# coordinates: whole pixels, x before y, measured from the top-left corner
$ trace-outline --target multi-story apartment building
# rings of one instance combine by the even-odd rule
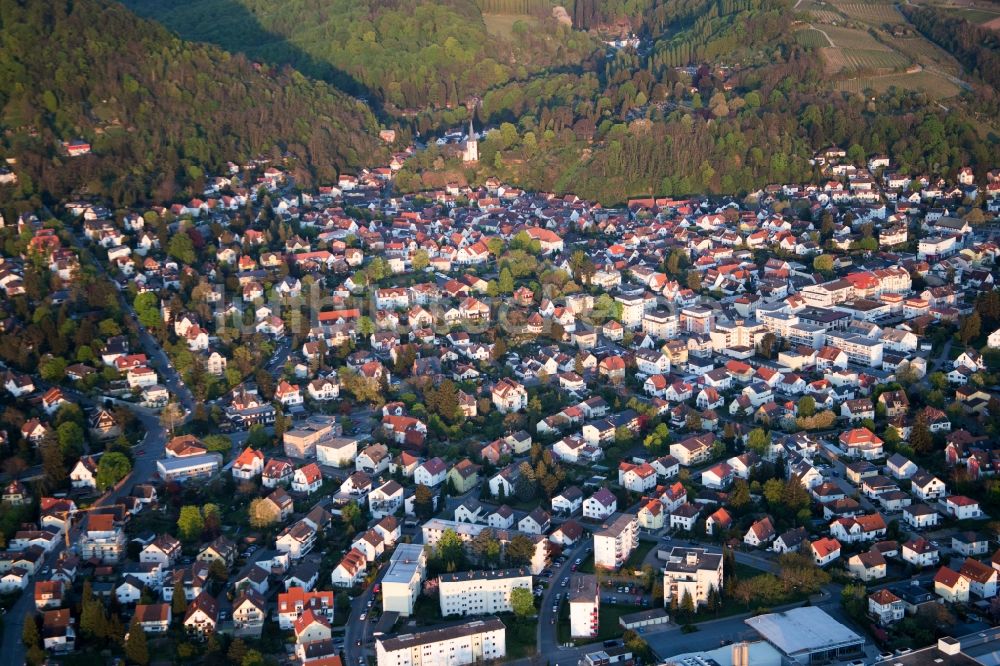
[[[645,301],[641,293],[636,294],[630,293],[615,296],[615,301],[622,306],[621,323],[624,327],[631,329],[638,329],[642,324],[645,311]]]
[[[600,597],[597,579],[595,575],[574,575],[570,581],[570,590],[568,594],[570,609],[570,617],[571,637],[576,638],[592,638],[597,635],[599,626],[599,617]]]
[[[419,595],[426,570],[426,554],[422,545],[416,544],[399,544],[391,557],[388,569],[381,582],[382,588],[383,612],[394,611],[404,616],[412,615],[417,596]]]
[[[669,606],[675,597],[680,604],[685,594],[689,594],[696,607],[708,602],[709,593],[712,588],[721,591],[723,583],[723,562],[721,554],[707,552],[705,548],[674,547],[670,552],[664,568],[664,595],[665,605]]]
[[[749,324],[739,319],[733,322],[717,322],[714,327],[709,333],[712,342],[712,346],[715,351],[723,353],[731,353],[745,350],[751,352],[755,349],[760,340],[769,331],[765,324],[754,322]]]
[[[803,288],[801,294],[807,305],[818,307],[828,307],[847,300],[852,297],[854,290],[852,283],[845,279],[839,279],[817,285],[810,285]]]
[[[871,367],[881,366],[883,358],[883,343],[879,340],[875,340],[855,334],[829,331],[827,335],[827,344],[838,348],[845,352],[851,362]]]
[[[623,513],[612,517],[598,530],[594,532],[594,551],[595,565],[611,569],[618,569],[627,561],[632,551],[638,545],[638,538],[637,519],[635,515]]]
[[[642,331],[647,334],[655,338],[662,339],[671,339],[677,336],[678,332],[678,316],[665,311],[658,311],[647,312],[643,315],[642,324]]]
[[[502,569],[489,571],[473,571],[439,575],[439,599],[442,616],[457,615],[477,615],[509,612],[513,611],[511,596],[513,590],[519,588],[530,591],[532,587],[531,573],[526,569]]]
[[[680,328],[687,332],[691,332],[705,335],[709,334],[713,326],[713,310],[701,304],[682,308],[680,316]]]
[[[466,664],[502,661],[506,655],[506,628],[496,616],[485,619],[438,627],[375,640],[378,666],[461,666]]]

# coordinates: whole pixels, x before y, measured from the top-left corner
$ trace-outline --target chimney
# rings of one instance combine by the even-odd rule
[[[732,662],[733,666],[749,666],[749,644],[745,642],[734,643],[732,647]]]
[[[937,649],[945,655],[953,656],[958,655],[961,651],[961,642],[952,637],[943,637],[938,640]]]

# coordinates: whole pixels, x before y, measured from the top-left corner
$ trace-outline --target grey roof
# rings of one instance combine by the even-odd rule
[[[440,574],[439,577],[440,582],[445,583],[478,580],[495,580],[519,577],[532,576],[531,572],[525,568],[519,568],[517,569],[478,570],[463,572]]]
[[[385,651],[407,650],[422,645],[497,630],[505,630],[505,625],[496,617],[490,617],[470,622],[463,622],[390,637],[379,641]]]
[[[766,614],[746,619],[745,623],[752,628],[783,653],[791,657],[803,657],[814,652],[834,649],[864,643],[864,638],[837,621],[823,610],[814,606],[796,608],[783,612]]]
[[[388,583],[400,583],[409,584],[413,577],[414,573],[418,571],[423,550],[423,546],[418,544],[399,544],[391,557],[389,566],[382,580],[383,584]]]
[[[574,574],[570,580],[570,588],[568,594],[569,603],[578,602],[593,603],[598,595],[598,583],[595,575],[581,574]]]

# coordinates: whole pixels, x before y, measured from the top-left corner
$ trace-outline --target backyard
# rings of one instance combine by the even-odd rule
[[[638,606],[609,604],[601,603],[599,611],[599,625],[597,637],[591,638],[572,639],[570,635],[569,604],[563,604],[560,608],[558,626],[558,640],[560,644],[572,642],[579,644],[585,644],[597,641],[602,641],[621,637],[624,631],[619,622],[620,616],[649,609]]]

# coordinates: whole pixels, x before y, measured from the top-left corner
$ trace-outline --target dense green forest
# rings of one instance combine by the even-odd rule
[[[764,0],[722,0],[705,3],[668,2],[676,22],[656,42],[648,58],[623,50],[594,71],[555,74],[497,88],[486,94],[479,112],[487,124],[497,126],[480,145],[480,163],[472,178],[496,175],[530,189],[570,192],[612,204],[645,194],[745,193],[772,183],[819,179],[809,159],[825,145],[857,146],[863,154],[889,153],[905,172],[948,174],[969,163],[985,171],[1000,159],[996,135],[984,140],[970,120],[961,113],[946,113],[921,94],[899,91],[874,99],[830,93],[826,88],[822,59],[790,38],[792,17],[783,4]],[[440,156],[431,151],[406,167],[396,181],[403,190],[439,184],[433,167]],[[712,67],[702,64],[692,75],[676,67],[706,62],[720,63]]]
[[[933,11],[908,9],[917,28],[949,50],[984,83],[948,112],[921,94],[893,91],[879,97],[831,93],[820,57],[794,40],[795,15],[788,0],[576,0],[563,5],[576,23],[602,27],[625,21],[644,37],[640,49],[606,50],[595,35],[558,23],[548,0],[293,0],[277,6],[258,0],[126,0],[184,36],[217,44],[236,53],[185,42],[107,0],[48,3],[0,0],[0,95],[6,152],[19,157],[20,186],[0,191],[4,200],[44,192],[90,191],[122,204],[150,198],[166,200],[198,190],[203,174],[227,161],[264,155],[287,163],[303,186],[331,181],[341,168],[378,165],[387,155],[375,138],[379,122],[425,136],[465,121],[468,98],[479,97],[478,122],[493,129],[480,145],[480,164],[470,169],[433,148],[421,154],[398,175],[401,191],[439,185],[446,176],[476,181],[494,174],[529,189],[570,191],[611,204],[641,194],[745,193],[770,183],[818,178],[809,161],[816,149],[831,144],[890,154],[904,171],[946,174],[969,163],[982,172],[1000,162],[997,134],[988,132],[997,110],[997,37]],[[78,137],[93,143],[94,155],[67,159],[60,143]],[[309,80],[291,64],[328,82]],[[36,48],[43,41],[61,46],[48,50]],[[976,125],[965,110],[979,113]]]
[[[57,196],[77,189],[108,196],[118,204],[151,198],[169,199],[189,185],[199,185],[205,168],[218,168],[228,160],[248,159],[260,155],[280,159],[285,155],[303,183],[334,181],[340,168],[371,164],[381,149],[377,139],[378,125],[368,107],[328,85],[311,81],[288,68],[263,68],[213,47],[186,44],[159,26],[139,18],[117,3],[91,0],[43,2],[0,0],[0,108],[5,132],[3,152],[19,158],[19,191],[3,188],[7,198],[47,191]],[[93,155],[65,158],[60,142],[80,138],[93,144]]]
[[[193,0],[169,3],[158,0],[125,0],[127,4],[141,14],[158,20],[185,38],[212,43],[263,62],[291,64],[305,74],[331,81],[348,91],[394,110],[455,107],[491,88],[545,69],[576,65],[594,49],[595,41],[586,33],[574,31],[551,18],[536,22],[515,24],[510,36],[489,33],[476,0],[287,0],[278,4],[267,0]]]

